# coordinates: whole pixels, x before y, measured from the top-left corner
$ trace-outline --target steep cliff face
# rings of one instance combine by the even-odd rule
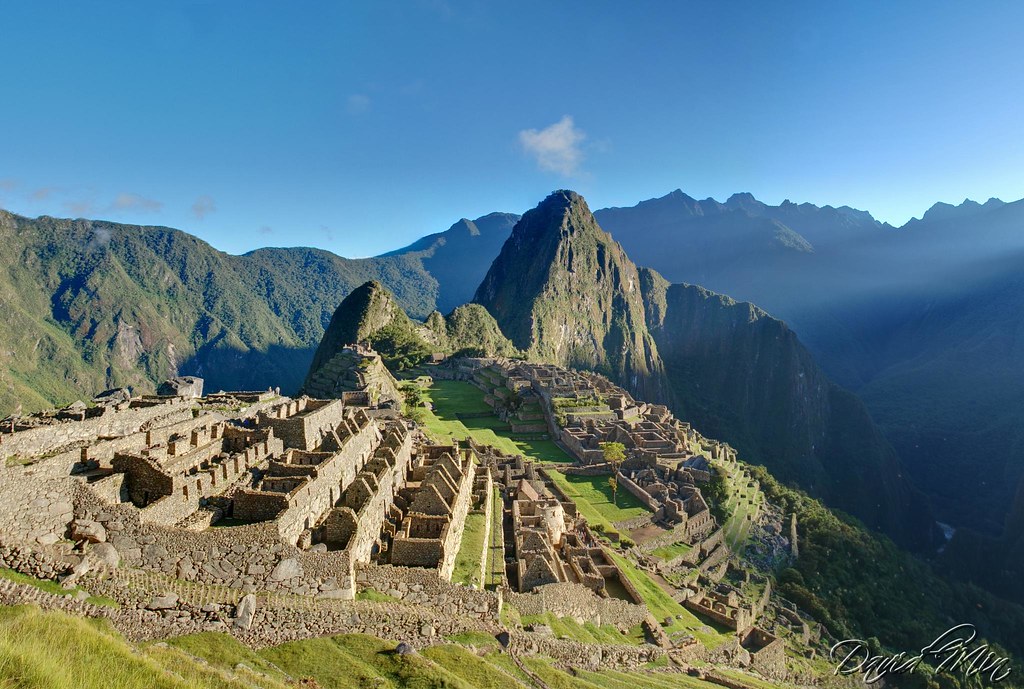
[[[638,269],[594,219],[581,196],[560,190],[522,217],[477,292],[476,300],[494,315],[503,332],[532,359],[603,371],[644,399],[669,403],[680,417],[693,421],[703,433],[731,442],[747,461],[764,464],[776,475],[857,516],[874,528],[883,529],[901,543],[921,546],[929,541],[932,527],[927,503],[903,478],[897,456],[878,431],[858,398],[830,382],[790,328],[760,309],[691,285],[672,285],[653,270]]]
[[[882,529],[904,544],[924,544],[932,526],[926,501],[903,477],[896,453],[877,430],[860,399],[829,381],[788,326],[751,304],[738,302],[693,285],[671,285],[652,270],[640,271],[648,310],[648,325],[656,341],[680,415],[693,421],[704,433],[730,441],[748,461],[764,464],[781,480],[794,483],[836,507],[856,515],[873,528]]]
[[[486,308],[515,346],[526,351],[531,358],[600,371],[620,381],[636,393],[649,399],[663,399],[666,395],[658,350],[646,327],[638,272],[619,246],[597,224],[583,198],[571,191],[557,191],[521,218],[478,289],[474,300]]]

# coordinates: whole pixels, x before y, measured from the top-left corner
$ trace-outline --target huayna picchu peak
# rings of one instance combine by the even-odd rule
[[[759,309],[690,285],[671,285],[653,270],[636,268],[613,238],[600,227],[581,195],[564,190],[555,192],[520,218],[477,292],[475,300],[491,311],[505,335],[532,359],[601,371],[640,397],[686,410],[687,416],[740,449],[745,456],[910,546],[924,547],[936,537],[926,501],[902,476],[899,460],[875,427],[859,399],[830,382],[790,328]]]

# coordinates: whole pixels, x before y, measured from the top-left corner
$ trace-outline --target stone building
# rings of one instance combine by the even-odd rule
[[[391,544],[389,560],[394,565],[437,568],[442,578],[450,578],[461,542],[466,517],[472,500],[476,466],[472,449],[461,450],[456,442],[452,445],[424,445],[420,447],[403,495],[406,504]]]
[[[105,480],[109,483],[120,483],[118,491],[140,509],[140,518],[157,523],[173,523],[196,511],[202,500],[223,493],[234,484],[248,479],[250,470],[282,452],[283,444],[270,429],[263,431],[249,429],[232,423],[215,421],[192,428],[187,434],[173,433],[163,442],[157,442],[154,432],[147,433],[147,446],[132,452],[116,452],[111,461],[111,470],[115,475]]]
[[[381,440],[380,429],[361,408],[345,409],[339,400],[323,405],[307,404],[306,411],[284,419],[271,419],[268,425],[273,429],[283,422],[297,421],[293,426],[284,426],[293,443],[301,439],[307,446],[316,443],[315,438],[323,438],[316,446],[322,447],[320,451],[289,448],[280,459],[272,459],[255,486],[236,491],[233,501],[233,517],[243,521],[262,521],[274,519],[283,540],[292,543],[310,542],[312,528],[339,499],[374,453]],[[339,421],[332,427],[336,409],[341,409]],[[322,432],[329,427],[329,433]]]

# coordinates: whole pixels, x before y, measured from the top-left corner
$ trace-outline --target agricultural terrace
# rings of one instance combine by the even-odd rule
[[[552,441],[544,437],[529,435],[513,434],[509,425],[498,418],[484,400],[484,392],[467,382],[443,380],[434,381],[428,386],[421,379],[405,383],[420,386],[433,409],[416,409],[415,414],[430,435],[441,441],[449,439],[463,440],[470,437],[478,443],[490,445],[510,454],[521,454],[541,463],[572,463],[572,459]]]
[[[729,516],[724,526],[724,534],[726,543],[733,552],[740,553],[746,545],[752,525],[757,519],[765,498],[757,486],[757,482],[741,468],[735,465],[719,464],[725,472],[728,497],[725,506]]]

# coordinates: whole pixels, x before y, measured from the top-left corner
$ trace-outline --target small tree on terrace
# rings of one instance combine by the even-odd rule
[[[609,485],[612,491],[613,497],[613,504],[617,505],[617,474],[622,463],[626,457],[624,444],[617,442],[603,442],[601,446],[603,453],[604,460],[609,464],[612,470],[612,475],[609,481]]]

